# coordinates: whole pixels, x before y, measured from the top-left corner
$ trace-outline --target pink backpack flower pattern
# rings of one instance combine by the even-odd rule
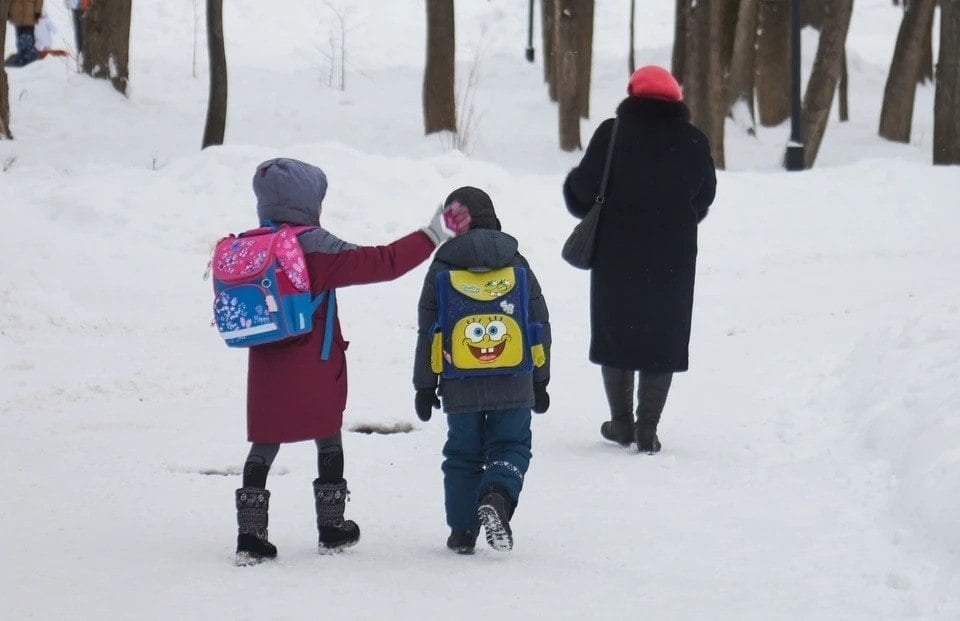
[[[314,227],[292,227],[284,225],[278,227],[265,227],[226,237],[217,242],[212,263],[214,287],[214,314],[216,327],[229,347],[248,347],[274,342],[311,332],[313,327],[313,314],[324,300],[328,302],[327,333],[332,332],[336,305],[334,292],[325,292],[313,299],[305,258],[296,235]],[[324,360],[329,354],[329,337],[324,337]]]

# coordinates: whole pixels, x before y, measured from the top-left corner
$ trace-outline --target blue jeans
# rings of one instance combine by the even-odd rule
[[[477,514],[481,492],[491,486],[502,486],[514,501],[518,500],[531,457],[531,413],[529,408],[473,413],[447,414],[448,438],[443,450],[444,460],[443,464],[446,518],[450,528],[462,530],[476,530],[479,526]]]

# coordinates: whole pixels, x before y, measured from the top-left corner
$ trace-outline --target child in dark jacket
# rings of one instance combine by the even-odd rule
[[[238,526],[237,562],[244,564],[275,557],[277,550],[267,539],[269,492],[265,489],[268,472],[282,443],[314,440],[318,448],[318,477],[313,484],[321,553],[338,551],[359,541],[359,529],[355,522],[343,519],[348,485],[343,477],[344,463],[340,431],[347,397],[346,346],[337,316],[334,321],[329,359],[321,357],[327,313],[336,308],[321,303],[315,313],[312,333],[249,349],[247,412],[248,440],[253,444],[243,470],[243,487],[236,491]],[[388,281],[403,275],[427,259],[438,245],[469,227],[469,213],[463,208],[439,208],[429,225],[386,246],[360,247],[342,241],[320,227],[320,215],[328,181],[321,169],[299,161],[285,158],[263,162],[254,173],[253,188],[257,198],[257,214],[261,224],[309,226],[297,236],[304,253],[313,296],[345,286]]]
[[[447,415],[448,438],[443,451],[443,464],[446,518],[451,531],[447,547],[461,554],[473,553],[481,523],[488,543],[497,551],[510,551],[513,541],[510,525],[531,456],[531,410],[543,414],[548,408],[550,330],[548,308],[538,283],[514,238],[502,232],[490,197],[478,188],[466,187],[454,191],[445,202],[446,206],[464,205],[472,215],[471,230],[441,247],[427,274],[419,304],[419,333],[414,365],[415,406],[419,419],[428,422],[434,409],[442,406]],[[467,313],[459,322],[455,317],[444,325],[444,305],[460,294],[495,304],[496,314]],[[519,298],[507,296],[513,288],[525,284]],[[524,319],[521,307],[525,305],[527,330],[519,328]],[[524,300],[519,305],[508,300]]]

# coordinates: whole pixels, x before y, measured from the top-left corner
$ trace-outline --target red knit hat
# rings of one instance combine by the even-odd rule
[[[653,65],[649,65],[636,70],[631,77],[628,86],[628,95],[635,97],[642,97],[677,102],[682,100],[682,91],[679,84],[669,71],[662,67]]]

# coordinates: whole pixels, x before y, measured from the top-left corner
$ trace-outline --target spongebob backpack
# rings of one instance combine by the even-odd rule
[[[435,328],[431,352],[432,370],[444,378],[453,379],[498,375],[517,375],[531,372],[545,363],[545,352],[542,342],[542,325],[529,322],[529,295],[526,269],[505,267],[497,270],[481,272],[462,270],[443,271],[437,275],[438,309],[438,320]]]

